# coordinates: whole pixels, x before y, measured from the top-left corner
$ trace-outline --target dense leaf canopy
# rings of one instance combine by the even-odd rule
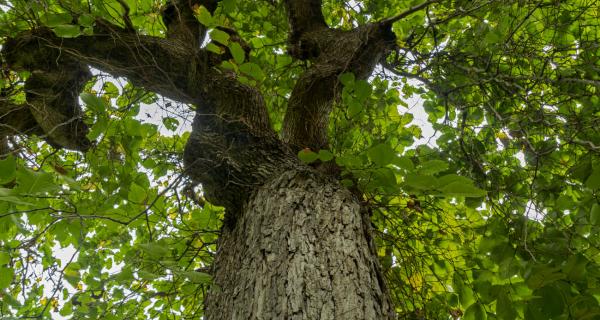
[[[380,260],[400,319],[600,319],[600,20],[600,4],[595,0],[533,0],[415,1],[391,0],[342,1],[324,0],[322,8],[327,25],[344,30],[390,18],[396,38],[395,48],[383,57],[368,81],[346,72],[339,77],[343,89],[329,120],[329,149],[300,151],[299,158],[308,163],[334,161],[342,168],[341,183],[364,195],[364,202],[370,206]],[[188,180],[181,161],[194,106],[170,99],[94,69],[80,96],[90,145],[70,147],[46,130],[24,134],[4,134],[0,164],[0,318],[68,317],[98,319],[197,319],[202,313],[202,301],[211,280],[209,272],[224,212],[202,198],[202,188]],[[292,58],[286,45],[289,29],[283,1],[248,1],[222,0],[215,11],[196,6],[195,17],[211,31],[207,51],[231,53],[219,67],[237,72],[241,81],[261,89],[275,130],[280,132],[288,99],[300,74],[311,65]],[[0,2],[0,42],[5,44],[26,30],[46,28],[62,39],[81,39],[93,35],[99,22],[136,30],[139,35],[165,37],[166,30],[161,16],[165,3],[159,0],[13,0]],[[36,75],[13,66],[3,53],[0,104],[0,124],[26,99],[25,80]],[[424,136],[423,125],[415,121],[413,113],[424,113],[435,133]],[[233,28],[245,42],[231,41]],[[424,112],[413,106],[422,103]]]

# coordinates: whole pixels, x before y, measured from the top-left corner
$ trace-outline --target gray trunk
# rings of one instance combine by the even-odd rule
[[[215,264],[215,284],[210,291],[206,300],[206,319],[392,319],[391,305],[380,272],[371,240],[368,217],[363,217],[357,200],[343,187],[313,171],[303,169],[288,171],[258,189],[250,198],[233,230],[223,230]]]

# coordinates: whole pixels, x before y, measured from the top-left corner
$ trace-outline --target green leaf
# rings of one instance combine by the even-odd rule
[[[10,261],[10,255],[6,252],[4,252],[0,251],[0,266],[6,264],[8,264]]]
[[[71,23],[73,21],[73,17],[70,14],[66,13],[47,13],[42,19],[42,20],[46,26],[51,27],[55,27],[63,25],[67,25]]]
[[[505,289],[501,289],[498,295],[496,306],[496,314],[499,319],[504,320],[512,320],[516,319],[518,315],[510,298]]]
[[[574,178],[582,182],[586,182],[585,181],[590,175],[592,171],[592,164],[588,157],[586,158],[577,162],[575,165],[570,168],[569,169],[569,174]]]
[[[418,171],[419,173],[428,175],[432,175],[437,173],[443,171],[447,170],[449,166],[447,162],[439,160],[432,160],[422,163]]]
[[[196,284],[208,284],[212,283],[212,276],[206,273],[194,271],[186,271],[181,273],[192,282]]]
[[[214,53],[218,54],[222,54],[223,52],[223,51],[220,47],[213,43],[208,43],[206,46],[206,50],[207,50]]]
[[[152,281],[160,277],[160,275],[157,275],[157,274],[142,270],[138,270],[137,272],[139,277],[144,280]]]
[[[139,244],[139,247],[149,254],[153,257],[158,258],[163,258],[169,255],[169,250],[166,246],[160,245],[161,244],[150,242],[152,243]]]
[[[73,38],[77,37],[82,34],[81,33],[80,26],[78,25],[60,25],[56,26],[52,29],[57,36],[64,38]]]
[[[235,13],[235,12],[237,5],[236,0],[222,0],[220,3],[223,10],[223,13],[228,14]]]
[[[592,189],[596,189],[600,188],[600,168],[595,168],[592,172],[588,178],[586,179],[585,184],[588,188]]]
[[[22,168],[16,172],[16,178],[18,186],[14,191],[24,194],[36,194],[55,191],[61,188],[55,183],[52,175],[48,173],[41,171],[37,172],[26,168]]]
[[[487,318],[487,314],[484,309],[483,305],[478,302],[475,303],[471,305],[466,309],[462,318],[464,320],[486,320]]]
[[[322,162],[324,162],[331,161],[334,157],[333,153],[327,150],[319,150],[318,157]]]
[[[342,84],[347,87],[350,87],[354,85],[355,77],[353,73],[344,73],[339,76],[339,79]]]
[[[102,113],[109,109],[108,103],[103,99],[93,94],[87,93],[81,93],[80,97],[86,104],[91,110],[97,113]]]
[[[245,52],[244,50],[238,42],[231,42],[229,46],[230,51],[233,57],[235,62],[239,65],[243,64],[243,63],[245,59]]]
[[[211,27],[213,24],[213,18],[211,14],[208,10],[208,9],[203,6],[200,6],[196,12],[195,17],[196,15],[196,17],[200,23],[207,27]]]
[[[372,162],[379,166],[385,166],[392,163],[397,156],[396,151],[390,147],[387,143],[381,143],[371,148],[367,151],[367,155]]]
[[[0,185],[3,184],[7,183],[11,181],[15,178],[16,170],[16,161],[13,155],[9,155],[4,159],[0,159]]]
[[[134,203],[139,203],[137,204],[144,203],[147,197],[146,190],[146,189],[142,187],[135,183],[131,183],[128,195],[128,200],[132,201]]]
[[[394,173],[391,169],[383,167],[378,169],[374,170],[370,181],[373,186],[372,190],[377,188],[381,188],[388,193],[393,193],[397,192],[397,184],[396,177]]]
[[[533,295],[537,297],[527,304],[527,313],[537,315],[544,319],[556,319],[563,314],[565,307],[565,303],[563,299],[564,292],[561,291],[557,286],[549,285],[550,286],[545,286],[533,292]]]
[[[348,117],[353,118],[362,112],[364,108],[362,104],[358,101],[356,99],[352,99],[348,101],[347,100],[348,106]]]
[[[433,189],[438,185],[437,180],[435,177],[428,175],[423,175],[419,174],[409,173],[404,178],[404,184],[410,187],[421,190],[428,190]]]
[[[567,276],[565,273],[561,272],[560,267],[553,268],[545,265],[535,266],[526,272],[526,282],[528,286],[532,289],[538,289],[544,287],[549,287],[549,285],[558,281],[566,278]]]
[[[0,188],[0,201],[21,205],[34,205],[36,204],[26,201],[29,199],[19,197],[18,190],[8,189],[4,188]]]
[[[311,163],[319,159],[319,155],[316,153],[307,148],[300,151],[299,150],[298,156],[300,160],[306,163]]]
[[[178,128],[179,124],[179,120],[175,119],[177,118],[169,117],[164,117],[162,120],[163,123],[168,130],[174,131]]]
[[[441,186],[449,184],[455,182],[457,182],[468,185],[472,185],[474,184],[473,180],[470,179],[466,177],[460,176],[456,174],[448,174],[438,178],[439,184]]]
[[[87,14],[83,14],[78,17],[78,24],[81,26],[86,27],[90,27],[94,25],[95,21],[95,20],[94,16]]]
[[[413,171],[414,169],[414,164],[410,158],[403,156],[394,159],[393,164],[404,170],[409,171]]]
[[[12,268],[4,267],[0,267],[0,290],[7,288],[8,288],[14,279],[14,269]]]
[[[354,92],[356,96],[356,98],[360,101],[364,101],[371,96],[372,86],[366,81],[362,80],[356,82],[354,88]]]
[[[249,62],[242,64],[240,67],[240,71],[247,75],[248,75],[259,81],[260,81],[265,78],[265,75],[261,68],[257,64],[250,62]]]
[[[73,304],[70,302],[66,302],[60,310],[59,313],[61,316],[65,317],[73,313]]]
[[[133,274],[133,273],[130,267],[126,267],[118,273],[119,274],[114,275],[115,282],[116,281],[120,283],[129,283],[134,279]]]
[[[210,38],[213,40],[226,46],[228,45],[230,36],[229,34],[221,30],[217,29],[213,29],[210,34]]]
[[[111,98],[117,98],[119,95],[119,90],[112,82],[108,81],[105,81],[103,85],[102,90],[106,96],[110,97]]]
[[[460,181],[456,181],[448,184],[439,183],[440,187],[439,189],[444,195],[449,196],[474,197],[481,197],[486,195],[485,191],[474,186]]]
[[[592,206],[590,213],[590,223],[597,226],[600,226],[600,206],[598,203],[594,203]]]

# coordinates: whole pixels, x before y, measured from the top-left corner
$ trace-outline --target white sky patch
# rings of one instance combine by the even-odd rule
[[[428,119],[428,115],[423,106],[424,99],[418,95],[414,95],[409,98],[405,101],[409,106],[407,111],[413,115],[413,121],[407,126],[415,125],[421,128],[422,132],[422,137],[415,140],[413,144],[410,148],[414,148],[419,145],[427,145],[433,148],[437,147],[436,139],[442,134],[434,130],[432,125]],[[403,107],[399,107],[399,112],[403,114]]]
[[[547,213],[547,209],[541,210],[539,210],[539,209],[531,200],[527,202],[526,207],[525,216],[528,218],[539,222],[539,221],[543,220]]]
[[[526,166],[525,155],[523,151],[518,151],[514,156],[515,158],[519,160],[521,167],[525,167]]]

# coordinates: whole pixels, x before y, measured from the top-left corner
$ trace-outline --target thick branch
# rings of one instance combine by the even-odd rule
[[[185,150],[184,159],[187,174],[196,181],[202,183],[206,198],[213,203],[227,207],[229,221],[235,221],[235,213],[239,212],[248,195],[257,187],[282,170],[297,165],[296,157],[276,136],[270,125],[266,107],[260,91],[237,81],[237,75],[230,71],[218,69],[215,64],[219,59],[203,49],[191,50],[177,40],[158,38],[133,34],[127,30],[98,21],[94,36],[65,39],[58,38],[48,30],[41,29],[28,32],[6,42],[2,52],[11,69],[37,70],[41,61],[55,61],[61,57],[67,57],[90,65],[119,77],[125,77],[134,84],[172,99],[197,105],[197,111],[192,133]],[[44,92],[33,92],[42,98]]]
[[[26,105],[18,105],[8,101],[0,100],[0,137],[16,135],[22,134],[26,135],[33,134],[43,134],[43,132],[40,128]]]
[[[49,70],[33,70],[25,84],[26,98],[29,111],[42,130],[46,134],[43,138],[53,146],[82,151],[87,150],[93,145],[86,136],[89,131],[88,127],[83,121],[83,113],[79,103],[79,95],[85,84],[93,77],[87,67],[69,59],[69,63],[62,63],[58,66]]]
[[[290,31],[288,37],[288,50],[292,56],[301,59],[307,59],[311,54],[305,50],[303,42],[310,41],[310,37],[303,37],[308,33],[319,30],[327,29],[328,28],[321,10],[322,0],[286,0],[285,3],[290,27]]]
[[[321,50],[313,61],[313,65],[298,79],[288,103],[288,107],[284,120],[282,134],[284,140],[298,149],[308,147],[315,150],[323,149],[328,147],[327,131],[329,113],[342,88],[337,77],[341,74],[348,72],[354,73],[357,79],[366,79],[372,72],[376,64],[383,55],[395,42],[395,38],[389,27],[376,24],[371,24],[348,31],[325,29],[307,33],[306,37],[310,36],[315,49]]]
[[[87,139],[88,127],[83,121],[83,113],[79,105],[78,99],[81,89],[92,77],[88,67],[67,56],[63,55],[50,59],[39,59],[36,64],[32,60],[28,69],[31,73],[25,83],[26,103],[16,107],[8,103],[0,108],[3,119],[0,120],[5,126],[0,135],[3,137],[20,134],[36,134],[55,147],[84,151],[91,147],[91,142]],[[6,54],[8,64],[14,64],[15,54]],[[14,43],[9,40],[5,45],[9,47]],[[26,52],[31,55],[36,55],[32,52]]]

